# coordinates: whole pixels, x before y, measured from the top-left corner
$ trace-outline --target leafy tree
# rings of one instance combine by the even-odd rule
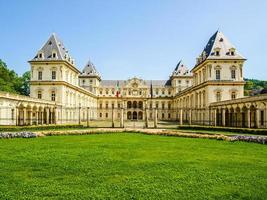
[[[31,76],[29,71],[24,73],[22,77],[19,77],[13,70],[9,70],[5,62],[3,62],[0,58],[0,91],[5,91],[7,92],[20,94],[25,95],[29,95],[29,84],[30,76]]]

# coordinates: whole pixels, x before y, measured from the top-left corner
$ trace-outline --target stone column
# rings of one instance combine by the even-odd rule
[[[54,124],[57,124],[58,117],[57,113],[57,109],[55,107],[54,112]]]
[[[157,128],[157,109],[155,109],[154,112],[154,128]]]
[[[124,128],[124,113],[123,108],[121,108],[121,112],[120,125],[121,128]]]
[[[250,128],[251,126],[250,119],[251,111],[250,113],[250,108],[248,108],[247,113],[247,127]]]
[[[222,126],[223,126],[227,125],[225,123],[225,109],[223,107],[222,112]]]
[[[48,126],[49,122],[49,115],[50,113],[49,108],[46,108],[46,123]]]
[[[183,111],[184,110],[180,109],[180,125],[183,125]]]
[[[36,114],[36,125],[40,124],[39,123],[38,120],[39,122],[39,111],[37,109]]]
[[[45,124],[44,123],[44,108],[41,112],[41,125]]]
[[[114,108],[112,108],[112,128],[116,127],[115,126],[114,121]]]
[[[260,111],[257,107],[256,109],[255,114],[255,124],[256,128],[259,128],[260,126]]]
[[[23,125],[26,125],[27,121],[27,112],[26,108],[23,108]]]
[[[217,126],[217,111],[218,110],[214,109],[214,126]]]
[[[192,123],[192,111],[193,110],[189,109],[189,125],[193,124]]]
[[[146,107],[145,112],[145,121],[146,119],[145,123],[145,127],[148,128],[148,109]]]
[[[16,113],[15,111],[16,122],[16,126],[20,125],[19,124],[19,108],[16,107],[16,111],[15,109]]]
[[[89,107],[87,107],[87,127],[89,127],[89,123],[90,119],[89,114]]]

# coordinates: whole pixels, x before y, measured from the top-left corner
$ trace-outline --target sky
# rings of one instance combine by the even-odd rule
[[[201,53],[209,38],[219,29],[234,44],[236,48],[247,60],[244,66],[244,77],[249,78],[267,80],[266,66],[267,48],[267,0],[225,0],[221,1],[193,0],[60,0],[16,0],[0,0],[0,59],[7,63],[8,67],[14,70],[20,75],[30,69],[29,60],[33,58],[52,33],[56,33],[59,38],[63,41],[70,54],[75,60],[77,68],[82,70],[89,59],[94,63],[102,79],[127,79],[135,76],[144,79],[168,79],[180,58],[190,69],[195,65],[196,57]]]

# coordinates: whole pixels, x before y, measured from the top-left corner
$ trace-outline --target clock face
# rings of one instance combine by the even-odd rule
[[[137,88],[138,86],[138,85],[135,81],[132,85],[133,88]]]

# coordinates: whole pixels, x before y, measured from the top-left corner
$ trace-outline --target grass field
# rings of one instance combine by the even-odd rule
[[[0,140],[0,199],[267,199],[267,149],[266,145],[239,142],[233,143],[222,141],[146,135],[130,133],[90,135],[82,136],[58,136],[28,139],[22,139]]]

